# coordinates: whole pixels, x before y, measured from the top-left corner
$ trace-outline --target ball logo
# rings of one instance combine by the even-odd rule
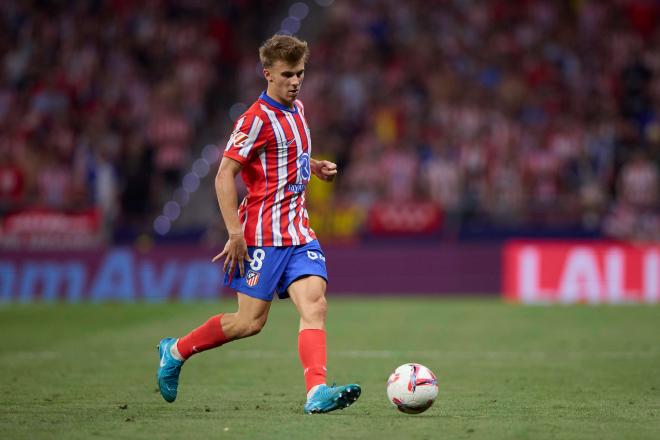
[[[304,153],[300,156],[299,160],[299,164],[300,174],[303,180],[305,181],[309,181],[311,174],[310,159],[308,153]]]

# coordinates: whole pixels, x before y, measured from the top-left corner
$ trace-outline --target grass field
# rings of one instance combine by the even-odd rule
[[[253,439],[257,438],[318,439],[330,438],[501,439],[660,439],[660,307],[640,306],[608,307],[526,307],[510,305],[489,299],[461,300],[433,299],[330,299],[329,329],[329,379],[342,383],[354,381],[363,385],[363,397],[351,408],[325,415],[303,416],[303,375],[297,359],[297,315],[289,301],[275,301],[267,327],[258,335],[194,357],[183,369],[178,401],[167,405],[157,392],[155,377],[157,362],[155,346],[161,336],[180,335],[219,311],[233,310],[234,302],[151,305],[41,305],[0,307],[0,438],[147,438]],[[385,398],[385,380],[397,365],[411,361],[424,363],[439,376],[441,391],[434,407],[417,417],[399,413]]]

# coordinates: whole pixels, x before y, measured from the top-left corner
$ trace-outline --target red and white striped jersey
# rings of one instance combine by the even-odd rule
[[[245,238],[248,246],[288,246],[306,244],[316,239],[314,231],[310,228],[308,214],[305,205],[305,188],[311,177],[310,159],[311,155],[311,137],[304,115],[304,106],[299,100],[295,100],[293,110],[275,101],[264,92],[254,104],[237,120],[223,155],[243,165],[241,175],[249,192],[239,207],[239,217],[242,223]]]

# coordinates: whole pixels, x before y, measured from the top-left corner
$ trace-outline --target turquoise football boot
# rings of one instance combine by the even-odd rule
[[[171,355],[170,349],[173,343],[177,340],[173,338],[164,338],[159,343],[158,348],[160,361],[157,376],[159,389],[162,396],[167,402],[173,402],[177,396],[178,384],[181,367],[184,362],[176,359]]]
[[[304,408],[304,414],[327,413],[339,409],[343,409],[351,405],[358,399],[361,393],[361,389],[359,385],[355,384],[329,387],[323,383],[308,400]]]

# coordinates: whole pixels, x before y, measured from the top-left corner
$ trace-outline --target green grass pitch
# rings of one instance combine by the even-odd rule
[[[470,300],[409,298],[343,299],[330,297],[328,381],[361,383],[364,394],[351,408],[324,415],[303,416],[304,385],[297,355],[297,315],[290,301],[274,301],[267,327],[258,335],[194,357],[184,366],[177,402],[167,405],[157,392],[155,374],[158,361],[155,346],[161,336],[179,336],[219,311],[233,311],[234,300],[211,303],[149,305],[41,305],[0,307],[0,428],[1,438],[132,439],[188,438],[211,439],[331,439],[341,438],[488,439],[660,439],[660,306],[578,306],[524,307],[484,298]],[[386,399],[385,382],[392,369],[410,360],[427,365],[439,377],[440,391],[434,407],[416,417],[399,413]]]

